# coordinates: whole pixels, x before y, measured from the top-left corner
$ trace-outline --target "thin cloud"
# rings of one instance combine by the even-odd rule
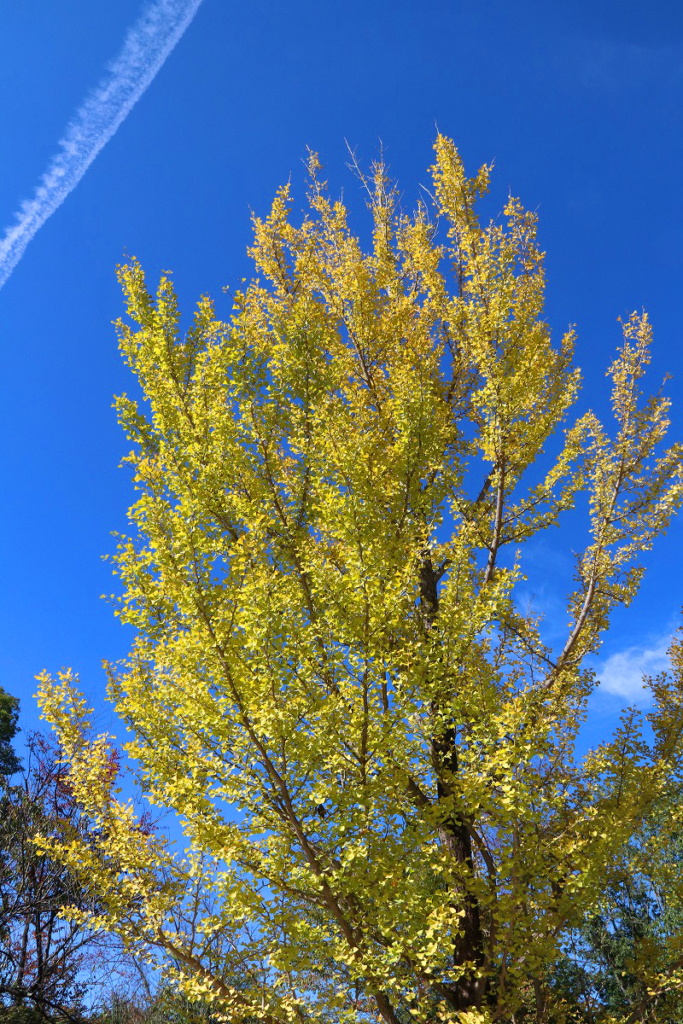
[[[624,698],[631,702],[642,702],[650,699],[647,691],[643,689],[643,677],[657,675],[671,667],[667,651],[671,643],[671,637],[667,636],[651,646],[633,646],[610,656],[599,666],[596,674],[600,682],[600,691]]]
[[[148,5],[139,19],[128,32],[120,53],[109,65],[106,74],[77,111],[58,144],[59,151],[49,164],[32,198],[23,202],[16,216],[15,223],[9,226],[0,242],[0,289],[4,285],[32,239],[43,224],[53,214],[79,182],[100,151],[114,134],[150,84],[194,17],[203,0],[156,0]]]
[[[634,90],[642,91],[643,87],[668,90],[680,86],[683,68],[680,41],[664,41],[654,45],[617,40],[593,39],[581,40],[576,49],[579,83],[594,92],[598,90],[614,95],[623,95]]]

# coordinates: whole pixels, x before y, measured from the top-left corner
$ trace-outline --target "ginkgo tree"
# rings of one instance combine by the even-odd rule
[[[145,400],[117,399],[139,495],[115,560],[123,590],[118,615],[137,632],[129,660],[109,669],[109,694],[133,738],[125,747],[149,803],[177,812],[186,839],[177,848],[161,832],[142,827],[111,771],[110,737],[91,734],[88,709],[71,674],[41,677],[39,699],[68,758],[74,792],[92,823],[92,834],[51,849],[98,894],[98,927],[119,934],[131,948],[166,960],[172,980],[190,997],[209,1001],[225,1021],[558,1021],[618,1019],[558,986],[556,966],[568,956],[568,936],[591,920],[641,844],[634,840],[650,809],[668,800],[667,826],[648,838],[647,857],[655,864],[680,819],[683,713],[683,677],[679,671],[657,681],[649,733],[630,712],[613,738],[580,759],[574,746],[595,679],[588,667],[615,610],[632,602],[642,576],[642,555],[669,524],[683,497],[680,444],[664,450],[669,404],[664,396],[641,397],[652,331],[644,314],[623,321],[623,344],[610,369],[612,419],[604,426],[593,413],[569,418],[580,386],[571,331],[555,346],[543,316],[544,276],[534,217],[511,197],[500,219],[482,224],[476,210],[490,180],[488,166],[469,179],[452,141],[437,137],[432,206],[406,215],[381,163],[363,178],[373,225],[367,253],[350,228],[343,203],[331,200],[316,156],[310,156],[309,210],[298,227],[292,222],[290,188],[280,189],[266,220],[254,219],[256,278],[235,294],[233,316],[224,323],[204,296],[186,334],[168,275],[152,295],[135,259],[120,268],[129,319],[119,324],[121,351],[138,379]],[[544,639],[542,620],[521,610],[517,594],[533,567],[524,554],[540,532],[585,512],[585,548],[577,557],[565,641],[556,649]],[[640,1001],[622,1019],[643,1020],[683,985],[683,936],[667,933],[661,944],[634,953]],[[669,899],[680,899],[682,883],[669,873]]]

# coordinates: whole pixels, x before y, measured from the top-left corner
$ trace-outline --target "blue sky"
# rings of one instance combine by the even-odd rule
[[[365,163],[377,155],[379,138],[409,206],[427,179],[435,127],[454,138],[471,170],[495,160],[490,210],[500,210],[509,190],[539,212],[541,245],[547,251],[548,317],[557,338],[570,322],[578,327],[578,360],[587,378],[581,405],[605,414],[605,371],[620,337],[617,317],[645,306],[654,324],[653,387],[668,370],[674,404],[672,437],[683,437],[683,189],[683,4],[662,0],[646,9],[636,0],[587,1],[348,0],[337,2],[203,0],[189,27],[143,95],[68,198],[39,230],[0,292],[2,516],[0,685],[22,699],[22,727],[35,727],[34,674],[71,664],[99,710],[104,687],[101,660],[123,658],[131,640],[100,596],[114,587],[102,555],[113,549],[112,530],[124,530],[132,492],[126,473],[116,467],[127,448],[111,409],[112,395],[131,388],[110,323],[123,311],[113,268],[126,252],[137,255],[153,281],[162,268],[171,269],[185,310],[207,291],[226,317],[231,306],[220,290],[249,274],[250,209],[264,213],[276,188],[291,176],[300,197],[306,145],[320,152],[333,188],[360,212],[363,200],[345,167],[347,139]],[[91,0],[0,0],[0,228],[10,225],[21,201],[30,198],[68,124],[145,8],[140,0],[95,5]],[[639,663],[656,671],[683,604],[679,565],[683,528],[679,521],[648,559],[649,573],[636,604],[614,620],[601,663],[607,686],[636,693]],[[536,582],[528,588],[554,625],[565,620],[561,584],[570,574],[570,561],[555,533],[535,549]],[[623,698],[604,689],[592,704],[590,732],[595,738],[611,724]],[[100,709],[99,722],[108,726],[111,712]]]

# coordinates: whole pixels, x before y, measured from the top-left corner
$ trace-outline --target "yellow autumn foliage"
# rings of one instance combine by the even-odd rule
[[[349,228],[345,206],[329,197],[316,156],[310,158],[309,210],[299,227],[292,223],[290,187],[279,190],[268,218],[254,221],[255,278],[236,294],[232,319],[221,323],[204,296],[185,335],[169,277],[151,295],[135,259],[120,268],[129,319],[119,324],[121,349],[145,397],[117,399],[139,495],[115,560],[123,589],[118,615],[137,632],[127,664],[110,668],[110,697],[134,738],[125,747],[150,804],[177,812],[186,838],[184,852],[145,827],[115,791],[107,738],[91,738],[86,708],[71,674],[41,677],[40,702],[68,757],[75,793],[93,822],[92,839],[53,849],[98,894],[101,926],[151,956],[161,953],[178,985],[190,996],[210,1001],[225,1021],[435,1021],[468,1023],[584,1020],[550,981],[567,933],[599,909],[606,885],[649,807],[673,791],[681,779],[681,669],[656,683],[652,742],[629,719],[615,738],[579,761],[573,749],[595,679],[584,663],[597,651],[614,610],[632,601],[642,576],[642,557],[682,503],[681,445],[664,450],[669,402],[640,396],[652,338],[646,315],[623,323],[623,345],[610,370],[613,422],[603,425],[593,413],[569,418],[580,385],[571,331],[555,346],[543,314],[544,277],[534,215],[510,198],[500,222],[480,223],[476,206],[489,185],[488,167],[469,180],[452,141],[437,137],[432,208],[405,215],[381,164],[365,183],[373,225],[369,252]],[[578,494],[587,495],[587,546],[577,558],[565,640],[556,650],[543,639],[543,623],[520,611],[515,591],[531,571],[527,546],[572,510]],[[674,941],[638,966],[654,1004],[682,973],[683,948]]]

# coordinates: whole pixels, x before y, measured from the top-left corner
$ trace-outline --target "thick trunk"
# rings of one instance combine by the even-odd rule
[[[465,912],[460,921],[461,932],[456,941],[454,951],[454,964],[459,966],[468,963],[473,965],[462,977],[454,991],[454,1007],[458,1009],[481,1006],[487,990],[487,979],[476,977],[477,969],[484,964],[484,941],[482,932],[480,911],[477,899],[468,888],[463,887],[461,895],[462,902],[457,902],[457,909]],[[457,862],[462,865],[466,878],[472,878],[474,873],[473,853],[470,835],[466,822],[452,814],[447,814],[440,822],[441,840]],[[449,775],[457,772],[457,754],[455,748],[455,730],[451,728],[441,735],[432,737],[433,758],[437,767],[437,793],[439,801],[445,800],[452,793],[439,777],[445,768]]]
[[[448,1000],[452,1007],[459,1010],[481,1007],[485,1000],[488,989],[487,978],[476,976],[484,961],[484,941],[478,900],[465,884],[453,909],[465,912],[460,921],[461,932],[454,945],[453,961],[456,966],[472,965],[463,972],[457,984],[450,986]],[[448,781],[456,776],[458,771],[455,724],[446,728],[440,727],[431,737],[431,752],[436,776],[438,801],[443,802],[453,794]],[[449,812],[441,818],[439,830],[441,840],[457,862],[463,866],[465,877],[472,878],[474,873],[472,843],[466,821]],[[420,612],[424,628],[428,634],[435,623],[439,610],[438,583],[446,567],[434,568],[429,551],[424,551],[420,568]],[[437,700],[432,707],[435,723],[441,718]]]

